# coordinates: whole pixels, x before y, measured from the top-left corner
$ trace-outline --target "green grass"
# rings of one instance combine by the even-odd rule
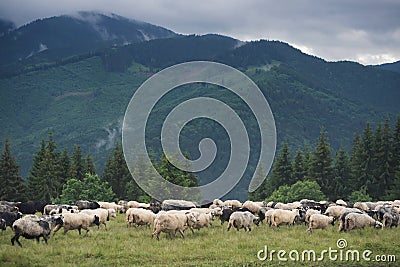
[[[267,245],[269,251],[273,249],[277,251],[283,249],[288,253],[292,250],[298,250],[300,254],[304,250],[315,250],[317,258],[323,249],[337,249],[336,242],[340,237],[347,240],[348,246],[343,251],[349,249],[363,251],[367,249],[372,251],[371,258],[379,254],[400,256],[400,229],[388,229],[380,230],[370,229],[358,230],[347,233],[337,233],[337,227],[331,227],[325,231],[317,230],[311,235],[306,232],[306,226],[300,225],[289,227],[284,226],[274,230],[265,225],[255,228],[250,232],[232,230],[227,232],[227,223],[222,226],[217,219],[211,228],[195,231],[194,235],[187,230],[185,234],[185,240],[178,236],[169,240],[164,232],[160,236],[160,241],[151,238],[151,229],[143,227],[134,228],[126,228],[123,214],[108,223],[109,231],[105,231],[102,225],[99,231],[96,227],[92,227],[88,237],[79,236],[77,231],[70,231],[64,236],[61,229],[50,241],[46,246],[42,240],[38,245],[35,240],[20,239],[23,247],[11,246],[10,240],[13,234],[9,228],[4,232],[0,234],[0,266],[258,266],[262,265],[275,266],[356,266],[360,265],[375,266],[389,266],[389,263],[365,262],[330,261],[326,255],[324,262],[311,262],[307,261],[293,262],[280,262],[275,254],[273,261],[267,260],[263,262],[257,259],[257,252]],[[390,266],[397,265],[392,262]]]

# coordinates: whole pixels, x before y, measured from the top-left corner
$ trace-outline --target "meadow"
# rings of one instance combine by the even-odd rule
[[[198,230],[193,234],[187,229],[184,240],[178,234],[175,238],[169,239],[166,234],[162,233],[159,241],[151,238],[151,229],[144,227],[126,227],[124,214],[118,214],[116,218],[112,218],[108,225],[109,230],[105,231],[104,226],[91,228],[88,237],[79,236],[77,230],[69,231],[65,236],[61,230],[49,240],[48,246],[41,240],[39,244],[35,240],[20,239],[23,247],[11,246],[10,238],[14,235],[10,228],[0,234],[0,266],[361,266],[400,266],[400,232],[399,228],[378,230],[372,228],[342,233],[337,233],[337,226],[330,227],[326,230],[315,230],[311,235],[306,231],[307,227],[303,225],[297,225],[292,227],[282,226],[275,231],[264,224],[256,227],[250,232],[231,230],[227,233],[227,223],[221,226],[218,219],[214,220],[212,228]],[[327,253],[322,261],[308,261],[308,256],[302,261],[302,251],[307,250],[315,250],[317,259],[323,250],[337,250],[338,260],[330,261]],[[269,254],[271,250],[285,250],[287,254],[283,255],[288,261],[279,261],[276,251],[271,262],[270,257],[261,262],[257,257],[257,253],[264,248],[267,244]],[[361,261],[345,261],[346,250],[359,250]],[[392,255],[396,256],[397,262],[379,262],[375,261],[376,254],[388,258]],[[289,256],[290,250],[298,250],[300,261],[292,261]],[[346,239],[347,247],[338,250],[337,242],[339,238]],[[371,250],[370,261],[366,261],[362,259],[363,250]],[[343,256],[341,262],[340,252]],[[295,258],[295,253],[290,255]]]

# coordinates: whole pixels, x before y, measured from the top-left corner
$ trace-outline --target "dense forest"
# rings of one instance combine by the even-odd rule
[[[43,139],[39,149],[33,157],[33,164],[25,180],[19,175],[19,167],[11,151],[9,139],[5,140],[4,150],[1,156],[0,169],[0,199],[11,201],[37,200],[58,203],[72,203],[80,199],[89,199],[95,201],[113,201],[122,199],[137,200],[144,202],[149,202],[151,198],[137,185],[128,169],[123,153],[122,145],[117,142],[109,157],[102,176],[98,175],[92,158],[89,154],[84,157],[79,145],[75,145],[71,156],[66,149],[59,151],[53,138],[53,134],[50,130],[47,141]],[[174,167],[164,155],[156,165],[157,171],[170,182],[184,186],[198,186],[198,179],[194,174],[182,171]],[[146,175],[147,166],[135,169],[134,175]]]
[[[315,147],[305,144],[303,149],[291,150],[288,142],[284,142],[280,151],[276,156],[272,171],[262,185],[248,197],[255,200],[270,200],[287,202],[307,198],[331,200],[343,199],[354,201],[364,201],[400,198],[400,114],[392,128],[388,117],[373,129],[368,121],[361,135],[356,131],[350,153],[343,146],[335,152],[329,144],[328,134],[323,127]],[[63,203],[69,203],[79,199],[111,201],[124,199],[144,201],[149,201],[150,197],[137,185],[128,169],[121,144],[117,142],[109,157],[102,176],[98,176],[92,157],[88,154],[84,156],[79,145],[75,145],[71,155],[65,150],[59,150],[53,138],[53,132],[49,131],[47,140],[42,140],[39,149],[33,157],[33,164],[25,180],[19,175],[19,167],[10,149],[10,141],[6,139],[0,162],[0,199],[14,201],[31,199]],[[158,161],[154,158],[157,171],[167,180],[175,184],[190,187],[199,185],[199,181],[195,174],[179,170],[170,163],[164,154]],[[138,164],[134,169],[134,175],[146,177],[148,166]]]

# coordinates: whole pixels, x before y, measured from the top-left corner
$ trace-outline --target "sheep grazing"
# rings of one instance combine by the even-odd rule
[[[191,227],[192,233],[194,228],[198,230],[202,228],[208,227],[212,225],[213,215],[210,213],[198,213],[197,217],[196,215],[197,221],[192,224]]]
[[[385,214],[384,212],[382,223],[384,227],[397,227],[399,222],[399,215],[395,212],[386,212]]]
[[[193,213],[188,211],[178,212],[180,211],[173,211],[171,212],[162,212],[158,213],[154,222],[154,227],[152,237],[156,236],[157,240],[159,240],[159,236],[161,232],[169,233],[170,238],[172,233],[179,232],[184,239],[184,235],[183,231],[189,226],[189,222],[195,223],[197,220]]]
[[[110,220],[110,217],[112,217],[116,218],[116,211],[113,209],[109,209],[99,208],[97,209],[86,209],[81,211],[81,213],[87,214],[90,215],[97,215],[99,218],[100,223],[98,226],[99,229],[100,227],[100,225],[103,224],[106,231],[107,231],[107,227],[106,222]]]
[[[13,246],[16,241],[19,246],[22,247],[22,245],[19,241],[19,237],[22,236],[28,239],[36,239],[38,243],[41,236],[45,241],[46,245],[49,238],[50,238],[50,234],[53,227],[59,226],[63,226],[63,220],[61,216],[56,217],[42,218],[38,219],[29,217],[20,218],[13,223],[12,227],[15,234],[11,240]]]
[[[246,232],[247,230],[251,231],[251,227],[253,223],[257,225],[257,227],[260,221],[260,220],[250,212],[249,211],[239,212],[241,211],[237,211],[233,213],[232,213],[229,220],[227,230],[229,231],[232,226],[236,228],[238,232],[242,227]]]
[[[345,221],[345,230],[349,230],[360,229],[370,226],[377,228],[382,228],[382,223],[379,222],[375,220],[366,214],[351,213],[346,216]]]
[[[223,202],[223,206],[231,207],[234,208],[238,209],[242,207],[242,203],[240,201],[236,200],[227,200]]]
[[[278,227],[282,224],[293,225],[296,219],[296,218],[300,216],[299,211],[298,209],[292,210],[283,210],[277,209],[271,216],[271,224],[273,228]]]
[[[309,226],[308,231],[311,233],[313,229],[327,229],[325,228],[329,225],[328,224],[334,225],[335,219],[334,217],[330,217],[322,214],[318,214],[314,213],[315,214],[310,215],[309,220]]]
[[[107,209],[113,209],[117,212],[121,212],[125,209],[124,208],[122,205],[119,205],[113,202],[97,202],[100,206],[100,208]]]
[[[153,225],[156,215],[151,210],[147,210],[142,208],[129,208],[126,213],[126,217],[127,227],[130,227],[133,223],[139,226],[140,225],[145,225],[149,227],[152,223]]]
[[[270,226],[272,225],[272,221],[271,220],[272,214],[277,210],[273,209],[269,209],[271,210],[267,210],[265,213],[265,223]]]
[[[324,214],[328,216],[336,217],[334,218],[337,219],[338,219],[344,211],[345,209],[346,211],[346,207],[342,206],[331,206],[327,208]]]
[[[0,204],[0,212],[19,212],[19,211],[18,207],[5,204]]]
[[[245,208],[252,212],[254,214],[259,213],[257,212],[261,209],[260,208],[264,207],[264,203],[262,202],[257,202],[249,201],[250,200],[243,202],[242,208]]]
[[[308,209],[306,212],[305,218],[305,222],[308,223],[309,223],[310,219],[310,216],[314,214],[321,214],[321,211],[312,209]]]
[[[347,207],[347,204],[344,200],[340,199],[336,201],[336,203],[337,205]]]
[[[64,228],[64,234],[65,234],[70,230],[78,230],[79,234],[80,236],[81,234],[81,229],[87,230],[84,236],[87,236],[89,231],[88,227],[95,225],[99,226],[100,225],[100,221],[98,216],[96,215],[90,215],[82,213],[65,213],[67,214],[63,214],[64,220],[64,224],[61,226],[59,225],[55,227],[53,235],[54,236],[57,231],[62,227]]]
[[[339,218],[340,218],[338,230],[340,232],[344,230],[345,230],[345,219],[347,215],[351,213],[364,214],[364,212],[356,208],[345,208]]]
[[[224,204],[224,202],[222,200],[218,199],[214,199],[212,204],[218,206],[223,206]]]
[[[0,219],[0,229],[3,231],[5,231],[7,226],[6,223],[7,222],[3,219]]]
[[[17,220],[21,218],[22,218],[22,213],[18,212],[17,213],[13,212],[0,212],[0,219],[3,219],[5,221],[6,225],[12,228],[13,223]]]
[[[126,203],[126,209],[133,208],[137,208],[148,209],[150,208],[150,204],[138,202],[136,201],[130,201]]]
[[[370,210],[367,204],[368,203],[362,202],[357,202],[355,203],[354,203],[353,207],[361,210],[366,211]]]
[[[85,200],[79,200],[75,202],[75,204],[78,208],[79,210],[88,209],[95,209],[100,208],[100,207],[99,203]]]

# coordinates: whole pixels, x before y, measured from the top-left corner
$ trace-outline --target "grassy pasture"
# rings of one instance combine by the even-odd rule
[[[151,238],[151,229],[143,227],[126,228],[123,214],[119,214],[117,218],[112,219],[108,224],[109,230],[105,231],[102,225],[99,231],[96,227],[92,227],[88,237],[80,237],[77,231],[70,231],[64,236],[61,230],[49,240],[49,244],[45,245],[43,241],[38,244],[33,240],[28,240],[20,238],[23,248],[12,246],[10,240],[13,234],[10,228],[0,234],[0,266],[360,266],[400,266],[400,229],[386,229],[380,230],[370,229],[358,230],[346,233],[337,233],[337,226],[324,230],[316,230],[312,234],[306,233],[307,226],[299,225],[292,227],[283,226],[278,229],[274,230],[265,225],[261,225],[248,232],[232,230],[227,232],[227,223],[221,226],[218,219],[214,222],[212,228],[195,231],[194,235],[189,231],[185,232],[185,240],[178,236],[169,240],[164,232],[160,236],[160,241]],[[331,248],[338,250],[336,242],[340,237],[347,240],[347,247],[342,250],[344,254],[348,250],[357,250],[361,253],[367,249],[372,251],[370,262],[364,261],[330,261],[327,254],[324,261],[301,261],[301,253],[305,250],[315,250],[318,259],[322,250]],[[264,249],[264,245],[268,245],[268,253],[272,250],[284,250],[288,253],[292,250],[298,250],[300,255],[300,262],[290,260],[288,254],[284,255],[289,260],[285,262],[278,261],[276,252],[272,261],[268,259],[261,261],[257,259],[257,251]],[[376,255],[396,255],[397,262],[382,262],[372,261]]]

